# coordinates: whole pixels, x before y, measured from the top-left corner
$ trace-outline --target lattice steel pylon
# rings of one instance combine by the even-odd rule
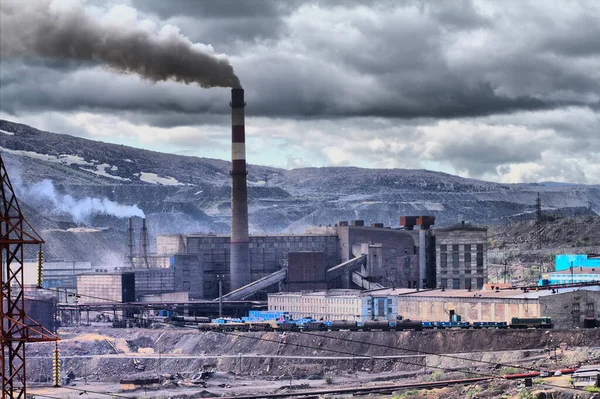
[[[0,296],[2,300],[0,311],[2,326],[2,333],[0,337],[2,354],[1,361],[2,398],[9,398],[26,399],[26,360],[25,342],[58,341],[57,337],[27,316],[25,310],[23,283],[23,259],[24,245],[31,244],[40,244],[44,242],[37,232],[24,218],[6,170],[4,162],[0,153],[0,191],[2,197],[0,203],[0,243],[2,267]]]

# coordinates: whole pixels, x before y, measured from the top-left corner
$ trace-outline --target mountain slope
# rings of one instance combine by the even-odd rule
[[[35,212],[34,221],[40,225],[45,235],[75,244],[55,246],[63,248],[52,253],[55,258],[79,258],[85,255],[80,246],[94,246],[93,239],[65,238],[64,230],[80,225],[106,227],[99,232],[98,248],[112,256],[94,256],[94,263],[116,262],[109,259],[122,259],[125,250],[124,235],[126,225],[125,216],[146,216],[151,234],[185,232],[228,232],[230,205],[229,173],[230,163],[220,160],[160,153],[38,130],[28,126],[0,120],[0,144],[5,162],[22,202]],[[541,193],[544,208],[586,208],[591,204],[593,209],[600,210],[600,186],[540,184],[501,184],[462,178],[443,173],[424,170],[343,168],[307,168],[288,170],[249,164],[248,184],[251,231],[256,234],[303,230],[306,225],[331,224],[339,220],[364,219],[366,223],[379,222],[398,227],[398,217],[403,214],[428,214],[436,216],[438,225],[446,225],[462,219],[478,223],[500,223],[507,218],[531,214],[537,193]],[[71,230],[70,235],[82,234]]]

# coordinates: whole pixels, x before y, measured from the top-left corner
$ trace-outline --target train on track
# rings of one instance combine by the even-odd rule
[[[204,317],[195,317],[173,316],[170,322],[185,324],[196,324],[200,331],[345,331],[403,331],[410,330],[419,331],[423,330],[464,329],[527,329],[531,328],[544,329],[554,328],[550,317],[522,318],[513,317],[510,323],[504,322],[475,322],[451,321],[387,320],[353,321],[342,320],[326,321],[318,321],[310,318],[292,319],[283,314],[275,315],[262,315],[257,312],[248,317],[238,318],[223,318],[211,319]]]

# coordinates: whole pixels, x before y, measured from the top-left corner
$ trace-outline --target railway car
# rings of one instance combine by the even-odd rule
[[[390,321],[390,326],[393,330],[397,331],[410,330],[420,331],[423,330],[423,325],[421,321],[414,321],[410,320],[406,319],[408,320],[396,321]]]
[[[508,328],[508,323],[504,322],[473,322],[472,324],[472,328],[474,329],[495,328],[500,329],[504,329]]]
[[[538,329],[553,328],[553,325],[550,317],[539,317],[525,318],[513,317],[509,327],[512,329],[525,329],[534,328]]]
[[[377,330],[384,331],[389,331],[393,328],[392,326],[392,322],[386,320],[384,321],[370,320],[372,321],[359,322],[357,327],[362,330],[365,331]],[[394,324],[394,328],[395,326],[395,322],[393,322]]]
[[[170,321],[180,323],[210,323],[211,319],[208,317],[185,316],[177,316],[173,315],[175,316],[170,317]]]

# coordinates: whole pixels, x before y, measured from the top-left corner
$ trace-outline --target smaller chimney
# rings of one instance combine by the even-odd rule
[[[148,231],[146,225],[146,219],[144,218],[142,219],[141,238],[141,254],[145,268],[149,268],[148,257],[148,246],[149,248]]]
[[[128,232],[127,241],[128,251],[127,262],[127,266],[132,268],[134,267],[135,249],[135,242],[133,226],[133,218],[129,216],[128,223]]]

